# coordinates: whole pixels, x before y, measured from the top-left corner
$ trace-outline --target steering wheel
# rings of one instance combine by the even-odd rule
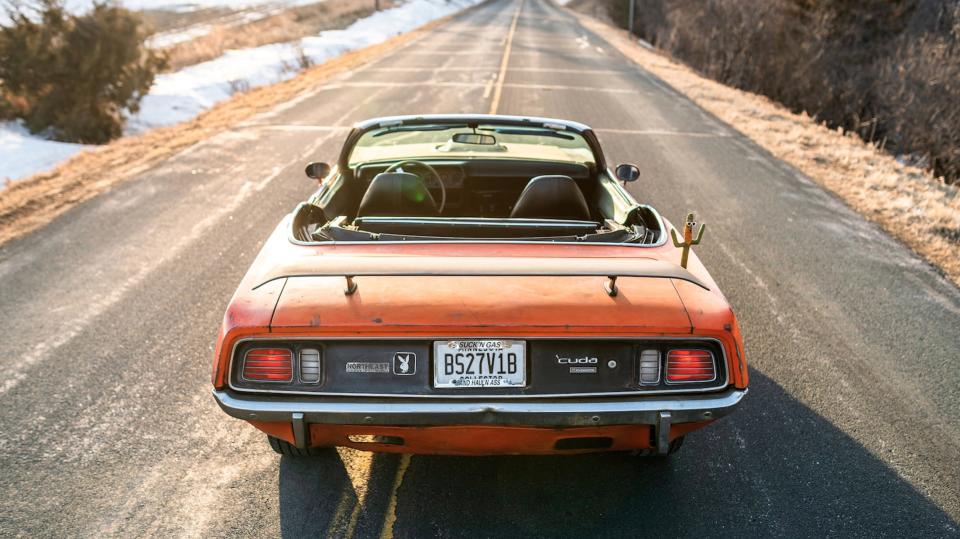
[[[436,180],[440,187],[441,195],[440,201],[438,209],[438,213],[442,214],[446,201],[447,195],[445,185],[441,177],[431,165],[420,161],[412,160],[406,160],[394,164],[387,168],[384,172],[393,172],[405,166],[420,167],[427,170]]]

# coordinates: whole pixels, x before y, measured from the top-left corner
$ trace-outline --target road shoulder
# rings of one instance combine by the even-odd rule
[[[765,97],[727,86],[699,75],[691,68],[678,62],[630,37],[626,31],[592,17],[568,8],[581,24],[628,58],[698,105],[750,139],[773,156],[788,164],[837,196],[853,209],[904,243],[947,276],[955,284],[960,286],[960,186],[947,184],[927,171],[900,163],[897,159],[856,136],[827,128],[805,113],[798,114]]]
[[[349,52],[323,63],[307,68],[291,79],[238,94],[190,120],[172,126],[153,129],[139,135],[123,137],[107,144],[77,154],[52,170],[8,183],[0,192],[0,246],[46,225],[73,207],[147,171],[161,162],[202,142],[231,129],[258,114],[267,112],[323,85],[335,77],[372,61],[418,39],[431,29],[443,24],[482,3],[431,22],[372,46]]]

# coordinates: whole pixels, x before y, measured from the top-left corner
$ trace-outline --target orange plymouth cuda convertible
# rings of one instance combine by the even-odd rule
[[[279,224],[246,274],[227,309],[216,348],[213,369],[214,398],[228,415],[245,420],[267,434],[271,448],[284,455],[307,456],[337,445],[376,451],[446,454],[535,454],[625,450],[644,455],[667,455],[677,450],[687,434],[731,412],[747,394],[748,376],[741,334],[730,305],[690,247],[700,241],[691,216],[676,230],[653,207],[635,200],[621,185],[639,178],[638,167],[627,164],[609,170],[594,132],[584,124],[554,119],[483,115],[384,117],[359,123],[350,132],[335,166],[310,162],[306,174],[320,181],[320,188]]]

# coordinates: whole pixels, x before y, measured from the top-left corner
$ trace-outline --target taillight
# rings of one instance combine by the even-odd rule
[[[244,361],[242,374],[244,379],[254,381],[285,382],[291,382],[293,377],[292,366],[292,353],[290,349],[276,348],[260,348],[247,351]]]
[[[320,356],[320,351],[316,349],[304,349],[300,351],[300,360],[299,364],[300,372],[300,380],[304,383],[315,384],[319,382],[321,373]]]
[[[641,385],[657,385],[660,381],[660,351],[655,349],[650,349],[641,351],[639,370],[639,381]]]
[[[681,383],[710,382],[716,379],[716,370],[713,355],[710,351],[691,349],[678,349],[668,351],[666,366],[666,383]]]

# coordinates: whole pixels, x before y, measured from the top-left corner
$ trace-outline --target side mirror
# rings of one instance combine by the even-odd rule
[[[632,164],[621,164],[616,167],[615,172],[617,179],[625,183],[636,181],[640,177],[640,172],[637,166]]]
[[[308,177],[319,181],[328,176],[331,171],[331,168],[329,164],[322,162],[310,162],[305,169],[305,173]]]

